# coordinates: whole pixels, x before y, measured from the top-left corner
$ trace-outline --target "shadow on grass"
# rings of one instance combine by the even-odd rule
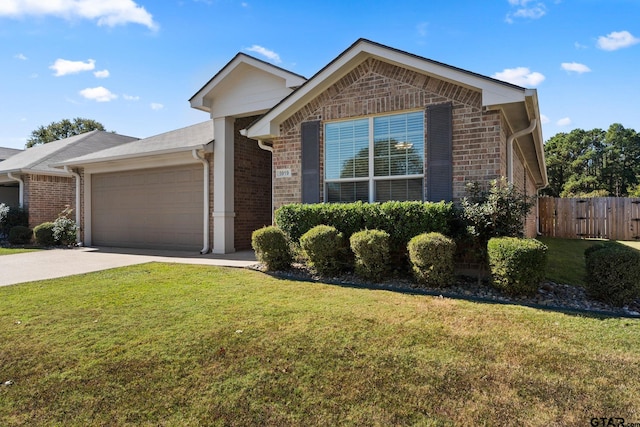
[[[358,283],[347,281],[323,278],[304,277],[299,275],[292,274],[284,272],[262,272],[277,279],[313,283],[317,283],[338,286],[345,288],[370,290],[387,291],[410,295],[419,295],[446,298],[485,304],[527,307],[546,311],[557,312],[573,316],[590,318],[604,320],[614,318],[619,318],[640,319],[640,315],[636,315],[613,311],[580,309],[574,308],[550,305],[546,305],[513,300],[505,296],[503,301],[491,298],[465,295],[455,292],[447,292],[446,287],[440,290],[436,290],[415,288],[399,285],[391,285],[371,283]]]

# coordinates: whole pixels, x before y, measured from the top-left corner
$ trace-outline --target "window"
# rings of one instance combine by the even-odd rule
[[[329,123],[325,124],[325,201],[330,202],[350,202],[359,200],[370,202],[393,200],[423,200],[424,176],[424,111]]]

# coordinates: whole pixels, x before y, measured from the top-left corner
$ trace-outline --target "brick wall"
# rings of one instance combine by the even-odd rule
[[[239,130],[247,128],[257,117],[249,117],[236,120],[234,126],[234,161],[235,165],[234,169],[235,191],[234,202],[235,208],[234,243],[236,250],[251,249],[251,235],[253,231],[264,226],[272,224],[271,203],[271,153],[258,147],[257,142],[240,135]]]
[[[55,220],[67,205],[75,209],[75,185],[74,178],[55,176],[29,174],[23,176],[25,204],[29,213],[29,226],[32,228],[44,222]]]
[[[274,141],[274,169],[291,169],[291,178],[274,178],[274,207],[301,201],[300,124],[305,121],[316,120],[324,121],[398,112],[406,110],[425,109],[428,105],[453,102],[453,169],[454,179],[453,192],[455,200],[464,196],[466,182],[488,181],[506,173],[506,168],[503,164],[505,137],[502,115],[497,111],[483,111],[481,105],[481,93],[374,59],[368,59],[295,113],[281,125],[281,136]],[[319,157],[324,158],[321,144]],[[323,199],[323,189],[319,188],[321,199]]]

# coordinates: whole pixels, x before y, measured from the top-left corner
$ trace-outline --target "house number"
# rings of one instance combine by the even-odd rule
[[[276,172],[276,178],[289,178],[292,176],[291,169],[277,169]]]

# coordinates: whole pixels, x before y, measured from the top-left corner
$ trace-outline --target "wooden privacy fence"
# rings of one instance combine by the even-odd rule
[[[640,198],[618,198],[614,197],[598,198],[563,198],[541,197],[539,201],[539,208],[540,230],[543,236],[566,238],[601,238],[615,240],[640,240]]]

